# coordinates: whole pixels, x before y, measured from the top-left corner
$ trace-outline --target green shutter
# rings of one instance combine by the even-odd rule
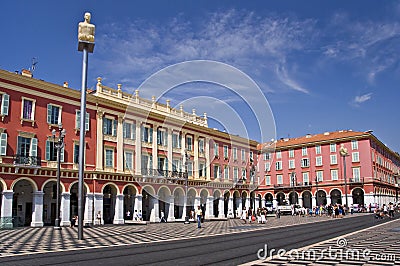
[[[45,160],[48,161],[50,160],[50,145],[54,143],[52,142],[51,142],[48,140],[46,140],[46,151]]]
[[[161,133],[159,129],[157,129],[157,145],[160,145],[161,143]]]
[[[136,134],[136,124],[134,123],[132,124],[131,139],[133,139],[134,141]]]
[[[30,157],[31,156],[37,156],[37,146],[38,142],[37,138],[32,138],[31,141]]]
[[[149,143],[153,143],[153,128],[150,128],[150,134],[149,139]]]
[[[47,106],[47,123],[50,124],[51,124],[51,117],[52,111],[52,107],[49,103]]]
[[[7,94],[3,94],[2,97],[2,101],[1,106],[2,104],[1,113],[3,115],[8,115],[9,105],[9,95]]]
[[[90,121],[90,115],[87,111],[86,113],[85,122],[85,131],[89,131]]]
[[[80,129],[80,111],[76,111],[76,129]]]
[[[118,121],[114,119],[113,121],[112,136],[116,136],[117,134],[117,125]]]
[[[6,156],[7,146],[7,133],[1,133],[0,138],[0,155],[4,156],[5,154]]]
[[[60,162],[64,162],[64,147],[62,147],[62,149],[60,151]]]
[[[144,127],[142,124],[141,129],[141,139],[143,143],[145,139],[144,135],[145,133],[144,129]]]
[[[107,132],[108,134],[107,129],[107,123],[106,123],[108,119],[106,118],[104,118],[103,121],[103,135]]]

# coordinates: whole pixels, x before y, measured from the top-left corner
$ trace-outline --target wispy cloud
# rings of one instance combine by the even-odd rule
[[[353,99],[352,103],[354,106],[358,106],[363,103],[371,99],[372,95],[372,93],[368,93],[366,94],[362,94],[364,95],[357,96]]]
[[[309,92],[308,90],[304,88],[291,78],[289,76],[286,70],[285,66],[277,66],[276,69],[276,73],[280,81],[286,85],[290,88],[297,91],[307,94],[309,94]]]
[[[276,75],[274,66],[285,60],[287,56],[294,52],[304,50],[314,37],[316,31],[314,27],[316,22],[310,19],[302,20],[293,18],[272,16],[260,17],[252,12],[231,10],[209,14],[203,14],[203,19],[190,23],[181,16],[161,25],[150,24],[146,21],[133,21],[127,25],[122,25],[114,23],[107,25],[105,30],[108,34],[99,35],[97,41],[97,51],[96,64],[108,72],[103,74],[114,77],[115,84],[124,78],[130,88],[134,82],[136,86],[151,74],[171,64],[188,60],[206,59],[219,61],[233,65],[245,71],[258,72],[257,77],[266,84],[271,82],[265,82],[266,77],[271,80],[281,80]],[[294,80],[286,77],[284,85],[305,91]],[[269,86],[265,91],[274,90]]]

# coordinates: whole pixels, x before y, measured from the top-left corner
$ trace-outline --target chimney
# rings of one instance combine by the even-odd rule
[[[24,76],[32,78],[32,74],[30,70],[24,69],[21,71],[21,75]]]
[[[63,84],[63,87],[68,88],[68,82],[66,80]]]

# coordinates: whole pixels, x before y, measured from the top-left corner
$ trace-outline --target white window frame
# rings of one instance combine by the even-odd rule
[[[360,162],[359,153],[360,152],[352,152],[352,162]]]
[[[361,179],[360,167],[353,167],[352,170],[352,174],[353,180],[359,182]]]
[[[50,103],[48,104],[47,105],[47,123],[50,125],[58,125],[62,124],[62,106],[60,105]],[[57,123],[50,123],[53,122],[49,120],[49,106],[56,107],[60,108],[59,109],[58,112],[59,112],[58,116],[58,120]]]
[[[205,150],[205,139],[203,138],[199,138],[198,140],[199,152],[200,154],[204,154]]]
[[[271,170],[271,163],[270,162],[266,162],[265,165],[265,171],[268,172]]]
[[[266,175],[265,178],[265,184],[267,185],[271,185],[271,176],[270,175]]]
[[[126,170],[133,171],[134,169],[134,151],[132,150],[125,150],[124,153],[124,169]],[[128,160],[127,156],[128,158],[127,154],[131,154],[131,160],[128,161],[127,158]],[[128,163],[132,166],[129,168],[127,163]]]
[[[238,167],[234,167],[233,170],[233,180],[235,183],[238,182],[238,169],[239,171]]]
[[[310,167],[310,162],[309,158],[304,158],[302,159],[301,160],[301,167],[303,168]],[[308,163],[305,163],[306,162]]]
[[[246,159],[245,154],[245,149],[241,149],[241,160],[244,161],[245,161],[245,157]]]
[[[275,169],[278,170],[282,170],[283,166],[282,168],[282,161],[276,161],[275,165]]]
[[[237,152],[237,147],[233,147],[233,159],[236,161],[238,159]]]
[[[315,153],[317,154],[321,154],[321,145],[316,145],[315,148]]]
[[[322,166],[323,165],[323,161],[321,160],[323,160],[322,156],[317,156],[316,159],[316,166]]]
[[[307,182],[308,185],[310,183],[309,174],[309,172],[302,172],[302,177],[304,186]]]
[[[316,171],[316,177],[318,182],[322,182],[323,180],[323,171]]]
[[[358,150],[358,141],[356,140],[352,140],[351,142],[351,146],[352,150]]]
[[[31,122],[35,121],[35,116],[36,100],[31,98],[23,97],[22,95],[21,100],[21,121],[26,121]],[[26,101],[30,101],[32,102],[31,119],[25,118],[24,117],[24,103],[26,99]]]
[[[302,147],[302,156],[307,156],[307,147]]]
[[[336,152],[336,143],[330,143],[330,152]]]
[[[281,159],[282,157],[282,152],[280,151],[276,151],[276,159]]]
[[[288,154],[289,152],[289,158],[294,158],[295,157],[294,154],[294,149],[289,149]]]
[[[85,117],[85,131],[89,131],[90,127],[90,115],[87,111]],[[80,130],[80,110],[76,110],[76,121],[75,128],[76,130]]]
[[[331,180],[336,181],[339,179],[338,173],[338,169],[332,169],[330,170],[331,174]]]
[[[214,163],[213,168],[214,173],[213,171],[213,177],[216,179],[220,178],[220,166],[219,164],[215,164]]]
[[[289,169],[295,169],[295,160],[293,159],[291,159],[288,161],[289,165]]]
[[[229,167],[230,166],[226,165],[224,167],[224,178],[225,180],[229,180]]]
[[[112,147],[105,147],[104,150],[104,164],[105,168],[114,168],[114,148]],[[107,163],[109,159],[110,161],[110,158],[107,158],[108,152],[111,152],[111,157],[112,155],[111,162],[112,160],[112,164],[110,167]]]
[[[193,151],[193,137],[190,135],[186,135],[186,149],[189,151]]]
[[[330,157],[330,164],[332,165],[336,165],[338,163],[337,159],[337,155],[335,154],[331,154]]]
[[[128,121],[124,121],[123,124],[123,138],[126,139],[135,140],[136,134],[136,123],[134,122]],[[130,128],[130,134],[131,135],[127,134],[126,129],[129,128]]]
[[[215,157],[219,157],[219,144],[215,142],[214,143],[214,155]]]
[[[280,185],[284,184],[283,183],[283,175],[279,174],[277,175],[276,176],[277,180],[277,184]]]
[[[3,132],[1,133],[0,134],[0,156],[4,156],[7,155],[7,133]]]
[[[223,145],[223,151],[225,160],[226,159],[228,159],[229,149],[228,150],[228,145]]]
[[[4,117],[4,116],[8,116],[9,112],[10,100],[10,95],[6,94],[8,93],[0,92],[1,96],[1,100],[0,105],[1,103],[0,110],[0,117],[1,115],[3,121]],[[24,114],[21,114],[21,118],[23,115]]]

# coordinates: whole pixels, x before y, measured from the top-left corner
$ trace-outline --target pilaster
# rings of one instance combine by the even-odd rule
[[[71,225],[70,208],[70,195],[72,195],[68,192],[63,192],[62,194],[61,192],[61,196],[60,215],[61,219],[60,224],[60,226],[69,226]]]
[[[117,196],[116,194],[115,212],[113,223],[114,224],[124,224],[124,216],[123,209],[124,195],[122,194],[118,194]]]
[[[124,171],[124,164],[123,160],[124,156],[123,141],[123,116],[121,115],[118,116],[117,133],[117,172],[121,172],[120,173]]]
[[[96,139],[96,169],[99,170],[103,170],[103,152],[104,154],[103,147],[103,119],[104,111],[100,110],[98,110],[97,113],[97,127],[96,134],[97,132]]]
[[[4,190],[3,192],[2,190],[2,195],[1,214],[2,218],[1,216],[0,228],[9,229],[13,228],[12,217],[12,209],[13,197],[14,191],[12,190]]]
[[[44,223],[43,222],[43,198],[44,192],[42,191],[34,191],[33,194],[32,218],[31,227],[43,227]]]

